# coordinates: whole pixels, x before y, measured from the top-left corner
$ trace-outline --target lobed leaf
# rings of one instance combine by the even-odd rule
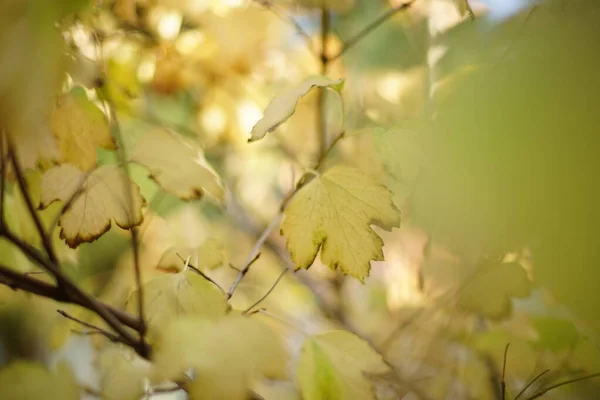
[[[184,316],[202,316],[208,318],[213,318],[224,315],[227,309],[227,304],[225,296],[215,285],[191,270],[187,269],[179,273],[169,274],[155,278],[143,285],[144,307],[147,313],[150,325],[160,325],[165,323],[170,319],[174,319]],[[127,302],[128,309],[137,310],[137,290],[131,293]]]
[[[157,130],[145,135],[136,146],[131,156],[132,160],[148,168],[151,177],[167,191],[173,193],[184,200],[201,198],[204,193],[208,194],[219,202],[224,203],[225,191],[218,176],[205,160],[203,151],[197,144],[186,141],[182,138],[163,130]]]
[[[334,269],[339,267],[341,271],[363,281],[369,274],[371,260],[379,261],[383,259],[383,240],[371,229],[370,224],[375,224],[385,228],[398,226],[400,222],[399,212],[391,200],[391,193],[383,186],[375,182],[365,174],[358,170],[350,167],[336,166],[306,184],[296,195],[287,208],[281,230],[287,241],[287,248],[297,268],[310,268],[320,248],[323,263]]]
[[[297,369],[296,377],[302,396],[306,400],[352,400],[356,399],[367,400],[376,400],[372,383],[367,379],[366,374],[383,374],[389,371],[389,367],[384,361],[382,356],[374,350],[365,342],[350,332],[337,330],[307,338],[302,347]]]
[[[80,243],[93,241],[110,229],[112,220],[121,228],[128,229],[142,222],[142,207],[145,202],[141,195],[138,187],[127,176],[121,169],[114,165],[105,165],[95,170],[88,175],[71,164],[63,164],[47,171],[42,177],[40,203],[41,208],[45,208],[56,201],[68,202],[74,198],[70,207],[60,216],[59,223],[61,227],[60,236],[72,248],[77,247]]]
[[[96,149],[100,147],[107,149],[114,149],[116,145],[112,137],[107,119],[100,109],[95,106],[87,97],[82,88],[76,88],[71,91],[60,96],[56,102],[51,119],[52,130],[57,139],[61,155],[62,161],[72,164],[85,171],[93,169],[97,164]]]
[[[308,93],[313,88],[330,88],[340,93],[343,86],[344,80],[342,79],[333,80],[322,76],[316,76],[306,80],[294,88],[283,93],[272,100],[268,105],[264,113],[263,118],[256,123],[252,129],[251,136],[249,142],[257,141],[263,138],[267,134],[273,131],[293,115],[298,101]]]

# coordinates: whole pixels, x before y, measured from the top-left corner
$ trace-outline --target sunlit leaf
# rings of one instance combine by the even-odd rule
[[[158,325],[166,323],[170,319],[175,319],[185,316],[201,316],[209,318],[221,316],[225,313],[227,306],[225,295],[213,284],[192,270],[188,269],[174,274],[165,274],[151,280],[143,285],[144,308],[148,316],[149,324]],[[127,305],[132,312],[136,312],[138,291],[134,291],[130,295]]]
[[[191,199],[200,198],[205,192],[222,204],[224,201],[225,191],[218,176],[208,164],[204,157],[202,149],[196,144],[163,130],[156,130],[145,135],[136,146],[131,157],[132,160],[146,166],[149,170],[152,178],[166,190],[173,193],[183,199]]]
[[[343,273],[351,275],[363,281],[369,274],[371,260],[383,260],[383,240],[371,229],[370,224],[375,224],[388,229],[399,225],[400,219],[398,211],[391,201],[391,194],[386,188],[358,170],[348,167],[336,166],[320,176],[316,177],[302,188],[290,203],[285,213],[285,218],[281,226],[281,232],[286,237],[288,250],[297,268],[310,268],[320,248],[322,262],[333,269],[339,268]]]
[[[72,164],[85,171],[93,169],[96,165],[96,148],[101,147],[107,149],[115,149],[115,143],[112,137],[107,119],[100,109],[95,106],[87,97],[82,88],[76,88],[60,97],[57,101],[52,116],[52,130],[57,138],[61,153],[62,161]]]
[[[286,364],[287,354],[278,336],[265,325],[255,319],[238,315],[229,315],[217,321],[190,317],[175,321],[162,329],[157,338],[154,358],[157,369],[163,377],[176,378],[193,366],[195,373],[195,380],[188,385],[190,397],[195,400],[214,399],[242,400],[247,398],[248,392],[254,380],[262,376],[269,378],[283,378],[286,374]]]
[[[59,367],[57,372],[53,373],[40,364],[27,361],[17,361],[7,365],[0,369],[0,398],[3,400],[27,400],[50,399],[78,400],[80,397],[80,390],[71,372],[64,364]]]
[[[366,374],[382,374],[389,371],[389,367],[384,361],[381,355],[372,349],[367,343],[351,333],[344,331],[333,331],[322,334],[308,337],[303,344],[297,370],[297,379],[303,398],[307,400],[315,400],[328,399],[333,400],[376,399],[374,389]]]
[[[60,237],[65,240],[70,247],[77,247],[80,243],[94,241],[109,229],[113,220],[120,228],[127,229],[142,223],[142,208],[144,201],[137,186],[129,180],[126,174],[115,165],[106,165],[99,168],[88,175],[71,164],[64,164],[48,170],[42,177],[40,205],[43,209],[55,201],[68,202],[75,194],[79,193],[68,209],[60,218],[59,223],[61,227]]]
[[[492,318],[500,318],[508,316],[511,310],[511,297],[520,298],[526,297],[530,294],[531,284],[525,271],[519,263],[485,263],[468,279],[461,288],[458,295],[457,305],[459,308]]]
[[[141,398],[144,393],[146,379],[151,376],[152,372],[151,364],[147,361],[141,359],[131,352],[119,348],[111,347],[102,352],[98,357],[97,362],[101,377],[101,386],[102,398],[106,400],[137,400]]]
[[[297,102],[309,92],[313,88],[324,88],[328,87],[338,92],[342,90],[344,79],[332,80],[328,78],[319,76],[315,76],[306,80],[294,88],[283,93],[273,99],[266,108],[262,119],[257,122],[252,129],[250,142],[256,141],[261,139],[267,134],[275,130],[290,117],[292,116],[295,110]]]

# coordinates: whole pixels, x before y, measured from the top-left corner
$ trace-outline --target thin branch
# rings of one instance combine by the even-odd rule
[[[506,396],[506,386],[505,377],[507,360],[508,352],[510,345],[510,343],[507,343],[504,350],[503,361],[503,365],[501,379],[501,400],[505,400]]]
[[[390,9],[376,19],[355,35],[348,40],[343,43],[343,46],[339,53],[334,56],[329,58],[330,62],[335,60],[339,58],[363,39],[370,33],[399,12],[407,9],[417,0],[411,0],[404,3],[402,3]]]
[[[324,157],[327,147],[327,121],[325,113],[326,92],[326,88],[319,88],[318,93],[316,115],[316,124],[319,146],[319,158]],[[328,38],[330,31],[330,23],[331,17],[330,12],[324,0],[322,0],[321,13],[321,50],[319,55],[320,65],[320,71],[321,75],[326,75],[327,73],[329,61],[328,54]]]
[[[527,400],[533,400],[538,398],[542,396],[548,392],[554,389],[567,385],[581,381],[592,379],[598,377],[600,377],[600,373],[596,373],[588,375],[563,381],[550,386],[546,388],[542,389],[533,395],[527,398]]]
[[[514,400],[518,400],[520,396],[524,394],[527,390],[527,389],[544,375],[550,371],[548,368],[540,373],[527,383],[523,388],[514,398]]]
[[[473,21],[475,20],[475,14],[470,4],[470,0],[463,0],[468,14],[469,14],[469,18]]]
[[[253,248],[250,254],[251,258],[249,257],[244,267],[241,269],[236,278],[230,287],[227,293],[227,299],[231,298],[235,292],[241,281],[246,275],[253,264],[257,261],[261,254],[259,251],[266,239],[279,221],[280,218],[275,218],[271,223],[265,230]]]
[[[138,343],[133,336],[121,323],[125,324],[140,332],[142,326],[138,323],[132,324],[130,320],[124,321],[120,321],[114,312],[114,308],[110,308],[95,298],[86,293],[78,286],[51,261],[47,259],[34,247],[23,241],[8,229],[4,226],[0,234],[20,249],[28,258],[53,275],[57,281],[58,287],[56,287],[58,301],[69,302],[81,305],[93,311],[97,314],[116,332],[128,342],[130,346],[136,350],[142,357],[147,358],[149,354],[149,347],[144,343]]]
[[[254,308],[264,301],[273,291],[278,284],[284,276],[290,270],[286,268],[282,271],[278,277],[267,292],[258,300],[244,311],[245,312],[242,313],[247,314]]]
[[[4,225],[5,221],[4,216],[5,194],[6,189],[7,169],[7,161],[10,155],[4,147],[5,143],[5,136],[4,132],[0,132],[0,227]]]
[[[0,265],[0,284],[3,284],[15,290],[22,290],[29,293],[54,300],[58,302],[78,305],[91,311],[95,311],[89,304],[78,298],[74,298],[64,292],[54,285],[31,277],[28,275],[19,273],[3,265]],[[138,329],[138,320],[129,314],[104,303],[102,306],[115,316],[120,322],[129,327],[136,330]]]
[[[177,256],[184,262],[185,266],[189,268],[193,271],[201,276],[206,280],[211,283],[218,288],[221,292],[225,294],[225,292],[223,288],[215,281],[210,277],[203,272],[197,267],[189,263],[189,256],[188,259],[184,259],[180,254],[176,253]]]
[[[17,182],[23,198],[24,199],[29,213],[34,222],[37,231],[40,237],[43,246],[51,262],[58,266],[58,260],[51,241],[51,237],[47,235],[29,192],[25,178],[15,151],[10,142],[8,142],[8,148],[11,155],[11,161]],[[59,286],[62,284],[58,281]]]
[[[317,55],[317,54],[314,48],[312,38],[308,32],[290,15],[281,7],[279,7],[270,1],[268,0],[253,0],[253,1],[266,9],[270,11],[276,16],[283,21],[291,25],[296,31],[304,40],[308,49],[313,55]]]
[[[84,321],[72,316],[63,310],[57,310],[58,313],[64,317],[90,329],[92,329],[92,332],[103,335],[111,341],[117,343],[122,343],[127,345],[128,343],[126,342],[120,337],[99,327]]]

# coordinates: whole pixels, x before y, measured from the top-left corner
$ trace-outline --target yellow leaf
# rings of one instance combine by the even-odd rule
[[[56,374],[53,373],[40,364],[26,361],[16,361],[0,369],[0,398],[3,400],[28,400],[51,399],[76,400],[80,398],[80,391],[72,375],[71,371],[60,367]]]
[[[40,207],[45,208],[55,201],[68,202],[75,194],[79,194],[58,221],[61,228],[60,237],[65,240],[70,247],[76,247],[83,242],[90,242],[98,238],[109,229],[113,220],[120,228],[127,229],[140,224],[142,220],[142,207],[145,201],[140,194],[139,188],[129,180],[126,174],[115,165],[105,165],[88,174],[81,171],[71,164],[64,164],[48,170],[42,177]]]
[[[251,134],[250,142],[256,141],[262,139],[267,134],[273,131],[293,115],[297,102],[309,92],[313,87],[324,88],[328,87],[340,92],[343,86],[344,79],[333,80],[320,76],[316,76],[306,80],[294,88],[283,93],[272,100],[268,105],[264,113],[263,118],[256,123],[253,128]]]
[[[309,268],[321,248],[321,261],[333,269],[340,268],[343,273],[349,274],[363,281],[369,274],[371,260],[379,261],[383,259],[383,240],[371,229],[370,224],[376,224],[387,229],[399,225],[400,220],[398,211],[391,201],[391,193],[383,186],[375,182],[361,171],[348,167],[337,166],[315,178],[299,191],[290,203],[285,213],[285,217],[280,230],[287,240],[287,248],[297,268]]]
[[[199,318],[189,317],[175,321],[165,327],[158,336],[155,347],[155,366],[163,378],[175,379],[193,366],[195,379],[188,385],[190,398],[194,400],[214,399],[245,400],[253,382],[262,376],[269,378],[279,378],[285,376],[287,355],[279,337],[268,327],[255,319],[243,316],[231,314],[216,321]]]
[[[524,269],[517,263],[492,263],[488,264],[484,264],[463,286],[459,292],[457,303],[457,307],[492,318],[502,318],[508,316],[511,310],[511,297],[523,298],[529,296],[530,292],[530,282]]]
[[[187,315],[192,315],[213,318],[224,315],[227,308],[227,302],[224,294],[213,284],[190,269],[174,274],[167,274],[153,279],[143,286],[144,308],[147,314],[149,325],[161,325],[170,319],[174,319]],[[136,313],[138,291],[133,291],[127,302],[127,308]]]
[[[382,374],[388,372],[389,368],[380,354],[371,348],[366,342],[349,332],[339,330],[317,335],[307,338],[302,347],[297,370],[297,379],[302,396],[306,400],[352,400],[357,399],[366,400],[375,399],[374,389],[365,374]]]
[[[109,125],[105,116],[87,97],[82,88],[77,88],[63,95],[57,100],[52,117],[52,129],[58,141],[63,162],[70,163],[83,170],[92,170],[97,164],[96,152],[97,148],[114,149],[115,143],[111,135]]]
[[[189,262],[196,267],[203,269],[214,269],[223,265],[226,261],[226,256],[223,243],[216,239],[212,238],[207,240],[197,247],[183,246],[175,246],[171,247],[162,255],[157,268],[165,270],[180,270],[184,265],[189,256]]]
[[[132,155],[132,160],[148,168],[152,178],[166,190],[173,193],[183,199],[193,199],[200,198],[205,192],[222,204],[224,201],[225,191],[218,176],[208,164],[204,157],[203,151],[197,144],[186,141],[182,138],[161,129],[153,132],[146,134],[136,146]]]
[[[149,362],[138,357],[131,352],[127,352],[119,348],[111,347],[100,354],[97,361],[101,377],[102,397],[105,400],[137,400],[141,398],[144,393],[146,378],[150,377],[152,373],[152,367]]]

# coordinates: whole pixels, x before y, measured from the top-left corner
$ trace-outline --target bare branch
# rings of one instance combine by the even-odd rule
[[[29,293],[55,300],[57,302],[74,304],[85,308],[91,311],[95,311],[88,303],[84,302],[79,298],[75,298],[64,292],[56,286],[40,280],[33,278],[28,275],[19,273],[3,265],[0,265],[0,284],[3,284],[15,290],[22,290]],[[123,324],[135,330],[139,329],[137,319],[127,313],[106,304],[102,306],[109,311]]]
[[[335,60],[339,58],[363,39],[370,33],[399,12],[407,9],[417,0],[412,0],[402,3],[392,8],[380,16],[362,30],[348,40],[343,43],[343,46],[339,53],[329,59],[330,62]]]
[[[536,376],[524,386],[522,390],[514,397],[514,400],[518,400],[520,396],[524,394],[530,386],[538,380],[544,375],[550,371],[551,370],[547,369],[543,371]]]
[[[68,319],[78,323],[92,330],[91,332],[103,335],[111,341],[117,343],[122,343],[128,345],[126,341],[120,337],[99,327],[81,320],[77,318],[72,316],[66,312],[62,310],[56,310],[59,314]]]
[[[4,216],[5,194],[6,190],[7,168],[7,161],[12,156],[8,153],[5,148],[5,136],[4,132],[0,132],[0,228],[5,224]]]
[[[291,270],[285,268],[280,274],[268,291],[258,300],[244,311],[243,313],[246,314],[250,313],[250,311],[261,303],[270,295],[281,280],[286,273]]]
[[[26,183],[25,178],[15,151],[10,142],[8,142],[8,147],[11,157],[10,157],[16,179],[22,196],[25,201],[28,211],[34,223],[40,237],[43,246],[51,262],[58,266],[58,260],[51,241],[51,237],[47,235],[40,218],[34,205]],[[59,286],[62,284],[58,281]]]
[[[239,285],[241,281],[246,275],[251,267],[258,259],[261,256],[260,249],[267,238],[279,221],[281,217],[280,213],[277,218],[273,219],[271,223],[265,230],[253,248],[248,259],[248,260],[238,274],[235,280],[230,287],[227,293],[227,298],[230,299]]]
[[[588,375],[563,381],[550,386],[546,388],[542,389],[533,395],[527,398],[527,400],[533,400],[538,398],[550,391],[557,388],[574,383],[595,378],[600,377],[600,373],[596,373]]]

